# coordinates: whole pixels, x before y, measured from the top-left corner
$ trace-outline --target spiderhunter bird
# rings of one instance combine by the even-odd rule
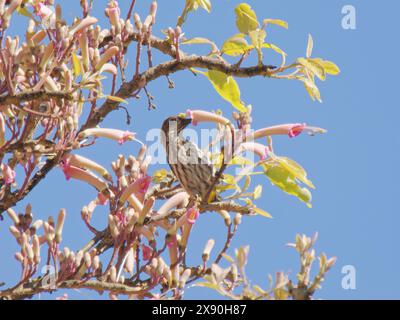
[[[208,202],[211,190],[217,182],[214,168],[206,154],[195,144],[189,140],[185,140],[181,135],[182,131],[191,123],[191,120],[180,115],[168,117],[162,124],[163,142],[167,156],[167,161],[172,171],[184,190],[189,194],[192,199],[203,203]]]

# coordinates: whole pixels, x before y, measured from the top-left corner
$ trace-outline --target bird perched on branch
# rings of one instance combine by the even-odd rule
[[[184,139],[181,135],[182,131],[191,123],[191,119],[187,119],[179,115],[169,117],[164,121],[162,126],[163,138],[163,142],[167,156],[167,161],[172,171],[180,183],[182,187],[192,198],[202,202],[208,202],[211,191],[217,181],[214,168],[206,154],[201,150],[192,142]]]

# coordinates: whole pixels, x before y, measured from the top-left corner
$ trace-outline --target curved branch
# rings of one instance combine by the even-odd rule
[[[59,283],[56,288],[49,286],[40,286],[42,279],[40,277],[19,288],[13,290],[9,289],[0,292],[0,299],[7,300],[17,300],[29,298],[36,294],[43,292],[53,292],[59,289],[92,289],[100,292],[105,291],[111,292],[117,294],[125,294],[127,295],[145,293],[148,284],[145,282],[138,286],[130,286],[129,284],[113,283],[97,280],[89,280],[85,281],[79,280],[67,280]]]
[[[35,90],[37,91],[26,92],[22,92],[14,95],[10,95],[0,96],[0,106],[13,104],[17,105],[23,101],[42,100],[58,99],[73,100],[73,96],[69,93],[61,92],[47,92],[44,90]]]

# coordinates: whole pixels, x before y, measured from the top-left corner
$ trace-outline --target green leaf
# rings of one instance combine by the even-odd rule
[[[302,58],[298,58],[297,61],[299,63],[304,67],[310,72],[316,76],[321,80],[324,81],[326,78],[326,73],[324,68],[319,62],[317,59],[310,59]]]
[[[161,169],[154,172],[152,177],[154,182],[159,183],[163,181],[167,178],[168,174],[168,171],[165,169]]]
[[[211,11],[211,4],[209,0],[197,0],[198,5],[207,11],[209,14]]]
[[[258,214],[264,217],[271,219],[273,218],[272,215],[265,211],[261,209],[256,207],[257,208],[253,208],[253,211]]]
[[[311,202],[312,196],[310,191],[306,188],[301,187],[298,183],[299,181],[304,183],[311,188],[315,188],[311,181],[308,180],[305,170],[298,164],[294,161],[288,158],[284,157],[274,157],[274,163],[265,163],[263,166],[265,173],[272,183],[281,189],[285,192],[291,195],[295,196],[300,200],[304,202],[309,207],[311,207]]]
[[[72,57],[73,69],[75,76],[77,77],[82,74],[82,70],[80,61],[75,53],[72,53]]]
[[[111,100],[116,102],[125,103],[123,104],[127,104],[129,103],[125,100],[119,97],[115,96],[108,95],[104,97],[109,100]]]
[[[307,174],[303,167],[299,164],[293,160],[286,157],[275,157],[274,160],[278,161],[287,171],[297,179],[302,182],[309,187],[313,189],[315,189],[315,187],[311,181],[307,178]]]
[[[245,34],[238,34],[231,37],[225,41],[222,47],[221,52],[230,56],[237,56],[245,54],[248,51],[254,48],[254,46],[249,45],[245,39],[244,38]]]
[[[266,36],[266,31],[261,29],[257,29],[259,30],[256,30],[249,32],[249,36],[255,48],[256,48],[259,50],[261,49],[264,43]]]
[[[222,72],[214,70],[211,70],[207,72],[195,71],[204,75],[208,78],[214,87],[217,92],[219,93],[222,98],[231,103],[231,105],[241,112],[246,112],[248,111],[246,107],[243,103],[240,98],[240,91],[239,87],[237,83],[232,76],[229,76]]]
[[[237,27],[240,32],[245,34],[249,34],[249,32],[255,30],[259,27],[259,23],[257,19],[257,17],[255,13],[251,8],[251,6],[246,3],[240,3],[235,9],[236,19],[236,23]]]
[[[211,4],[209,0],[186,0],[186,9],[189,11],[194,10],[194,11],[198,9],[199,6],[206,10],[208,12],[212,11],[211,10]]]
[[[258,30],[251,31],[249,32],[249,36],[252,42],[252,43],[257,50],[258,56],[258,63],[261,64],[262,64],[263,56],[262,51],[262,47],[264,43],[266,36],[266,31],[262,29],[256,29]]]
[[[220,287],[216,284],[209,282],[198,282],[194,284],[193,285],[193,286],[202,287],[204,287],[218,291],[220,291]]]
[[[340,70],[338,66],[334,63],[330,61],[322,60],[321,63],[325,70],[325,72],[331,75],[336,75],[340,73]]]
[[[188,44],[186,45],[195,44],[207,44],[211,45],[212,49],[212,53],[218,52],[218,48],[215,43],[210,40],[206,38],[198,37],[194,37],[196,38],[189,39],[182,42],[180,43],[183,44]]]
[[[253,196],[255,200],[261,197],[263,188],[262,189],[262,185],[257,185],[254,191]]]
[[[229,165],[251,165],[255,163],[252,161],[239,155],[236,155],[229,163]]]
[[[322,102],[321,95],[319,90],[314,81],[308,78],[301,77],[299,80],[302,81],[308,93],[314,102],[316,99],[317,101]]]
[[[286,29],[288,29],[288,23],[285,21],[278,19],[264,19],[263,22],[263,27],[264,29],[267,25],[268,24],[272,24],[277,25]]]
[[[262,46],[262,47],[267,49],[271,49],[283,56],[286,57],[287,55],[284,51],[277,46],[273,44],[268,43],[264,43]]]

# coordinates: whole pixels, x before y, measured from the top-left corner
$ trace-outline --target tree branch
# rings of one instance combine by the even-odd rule
[[[50,286],[41,286],[42,277],[39,277],[19,288],[15,289],[8,289],[0,292],[0,299],[7,300],[17,300],[29,298],[36,294],[43,292],[52,292],[58,289],[92,289],[100,292],[105,291],[111,292],[117,294],[125,294],[127,295],[145,293],[148,286],[147,281],[138,286],[130,286],[129,284],[113,283],[97,280],[89,280],[85,281],[79,280],[68,280],[60,282],[55,288]]]
[[[73,96],[69,93],[59,92],[47,92],[43,90],[37,90],[39,91],[24,92],[13,95],[6,95],[0,97],[0,106],[13,104],[17,105],[24,101],[28,101],[37,100],[46,101],[52,99],[64,99],[69,101],[73,100]]]

